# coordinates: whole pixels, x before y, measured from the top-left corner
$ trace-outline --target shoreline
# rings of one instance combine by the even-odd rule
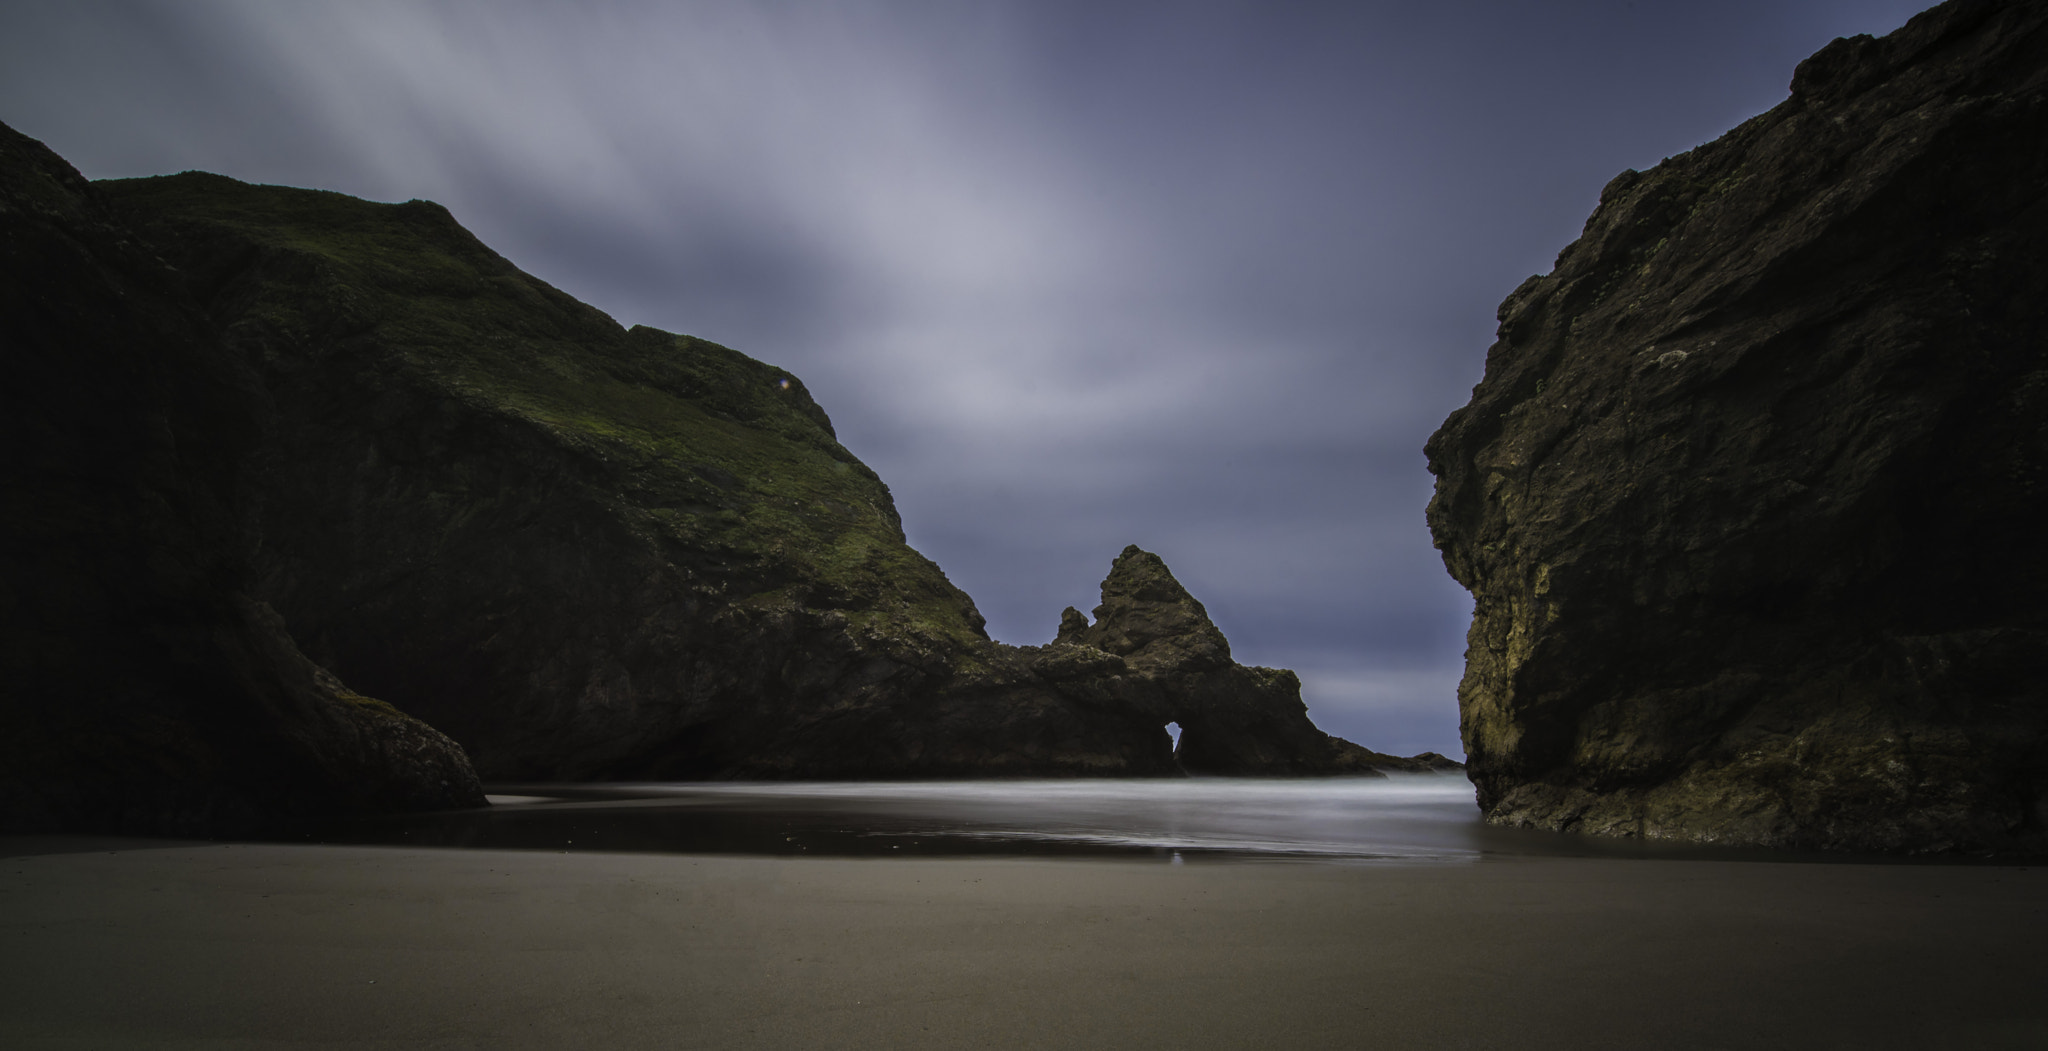
[[[1480,815],[1463,774],[1395,773],[1386,778],[1194,779],[1003,779],[959,781],[523,783],[490,785],[491,808],[340,819],[270,842],[524,850],[566,847],[603,853],[720,854],[761,857],[1056,857],[1148,860],[1172,855],[1221,860],[1383,861],[1407,858],[1455,861],[1504,856],[1843,864],[2023,865],[2048,861],[2048,856],[1981,853],[1883,854],[1558,832],[1488,824]]]
[[[2037,948],[2048,935],[2048,870],[2037,866],[1821,865],[1514,856],[1469,862],[1225,863],[1007,858],[795,858],[162,842],[66,837],[0,839],[0,1045],[28,1048],[157,1044],[185,1047],[982,1047],[2018,1047],[2048,1044],[2048,968]]]

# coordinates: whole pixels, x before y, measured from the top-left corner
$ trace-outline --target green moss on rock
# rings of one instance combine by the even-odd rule
[[[1105,584],[1104,617],[1087,646],[1008,647],[989,642],[973,603],[907,543],[887,486],[836,440],[830,421],[795,375],[702,339],[619,324],[511,266],[429,203],[393,205],[192,173],[100,185],[185,279],[259,375],[276,417],[253,478],[262,595],[286,614],[310,654],[357,686],[455,735],[489,778],[828,777],[1179,773],[1163,723],[1183,709],[1200,757],[1189,768],[1252,774],[1370,768],[1309,725],[1292,675],[1231,664],[1227,642],[1154,555],[1128,549]]]

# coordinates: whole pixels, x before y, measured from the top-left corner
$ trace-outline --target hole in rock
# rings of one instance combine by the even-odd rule
[[[1164,727],[1172,742],[1174,751],[1177,752],[1179,741],[1183,730],[1177,722],[1168,722]]]

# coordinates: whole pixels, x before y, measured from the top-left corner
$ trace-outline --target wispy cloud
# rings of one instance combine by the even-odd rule
[[[262,0],[77,0],[0,9],[0,118],[43,138],[95,177],[204,168],[255,181],[314,185],[378,199],[434,198],[515,263],[620,318],[706,336],[803,374],[852,448],[891,482],[913,539],[977,597],[999,637],[1043,642],[1066,603],[1088,607],[1111,557],[1130,541],[1161,551],[1250,659],[1299,667],[1318,720],[1375,748],[1456,750],[1454,685],[1468,603],[1442,571],[1421,519],[1430,488],[1419,446],[1476,381],[1498,300],[1574,236],[1607,177],[1702,142],[1781,98],[1793,64],[1837,33],[1888,31],[1921,0],[1735,0],[1719,5],[1451,0],[1433,4],[1068,3],[432,2],[279,3]]]

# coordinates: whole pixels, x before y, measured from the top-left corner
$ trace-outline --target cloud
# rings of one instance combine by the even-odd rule
[[[1311,717],[1325,731],[1389,754],[1410,755],[1429,750],[1461,759],[1456,700],[1460,669],[1433,668],[1414,670],[1338,666],[1297,668]]]
[[[0,9],[0,116],[100,178],[196,168],[383,199],[432,198],[516,264],[621,319],[704,336],[802,374],[851,448],[892,484],[912,540],[976,597],[999,638],[1043,642],[1065,604],[1091,608],[1111,557],[1132,541],[1160,552],[1229,633],[1241,658],[1302,669],[1314,713],[1331,728],[1384,751],[1455,748],[1454,684],[1470,602],[1444,574],[1424,526],[1423,440],[1478,380],[1498,301],[1575,236],[1608,177],[1705,141],[1782,98],[1793,64],[1837,34],[1892,29],[1919,0],[1736,0],[1716,5],[1458,0],[1429,4],[1080,3],[432,2],[273,3],[266,0],[77,0]]]

